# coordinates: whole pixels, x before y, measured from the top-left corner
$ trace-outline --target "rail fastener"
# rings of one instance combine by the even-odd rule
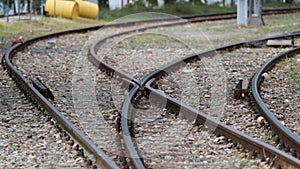
[[[248,89],[249,81],[247,78],[243,78],[242,85],[242,98],[245,98],[248,93]]]
[[[239,79],[239,81],[236,86],[234,90],[234,98],[237,99],[245,99],[249,94],[249,82],[248,78],[244,77],[246,78],[243,78]]]
[[[54,96],[50,89],[38,78],[32,78],[31,80],[33,85],[45,98],[50,98],[48,99],[54,100]]]

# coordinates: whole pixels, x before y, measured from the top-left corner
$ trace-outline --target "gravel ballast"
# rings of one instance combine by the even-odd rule
[[[265,123],[257,120],[259,116],[255,111],[253,106],[249,98],[239,100],[234,98],[234,94],[237,85],[240,79],[246,78],[250,81],[255,72],[266,61],[279,53],[289,49],[265,48],[241,48],[231,52],[221,52],[210,58],[203,58],[202,60],[188,64],[184,67],[168,76],[158,81],[159,89],[175,98],[184,102],[189,105],[230,126],[238,130],[255,138],[276,146],[277,146],[272,133]],[[206,66],[211,65],[218,59],[219,63],[217,66]],[[222,81],[216,80],[216,77],[223,80]],[[189,83],[187,83],[187,78],[190,78]],[[175,88],[180,88],[180,90],[175,90]],[[219,86],[223,87],[217,90]],[[212,72],[211,68],[215,68]]]
[[[104,73],[93,66],[87,59],[87,54],[92,42],[121,30],[116,28],[104,29],[84,34],[65,35],[61,37],[40,41],[33,44],[27,49],[19,53],[14,62],[27,78],[38,76],[53,91],[55,98],[53,104],[71,121],[111,157],[119,164],[121,163],[117,148],[111,139],[116,139],[115,122],[127,91],[119,87],[118,82],[114,81]],[[1,144],[5,155],[0,162],[6,168],[29,168],[28,165],[41,167],[49,165],[55,167],[84,168],[85,164],[83,158],[77,156],[77,152],[60,137],[58,132],[54,125],[49,124],[49,117],[38,110],[21,95],[20,102],[5,100],[6,91],[11,91],[2,87],[7,82],[14,84],[4,71],[1,83],[3,99],[2,105],[14,104],[5,109],[1,110],[1,117],[10,118],[10,114],[15,114],[17,120],[25,121],[21,123],[1,121],[4,127],[0,130],[4,140]],[[137,36],[122,37],[113,39],[113,45],[109,42],[105,49],[110,50],[101,54],[102,49],[98,51],[99,56],[114,64],[115,66],[125,70],[138,79],[150,71],[170,61],[189,54],[192,47],[196,51],[209,48],[213,45],[197,43],[192,45],[179,42],[172,37],[165,36],[155,33],[165,31],[175,32],[173,27],[149,31],[164,42],[150,43],[146,42],[138,48],[133,49],[131,43]],[[194,156],[197,160],[208,161],[200,164],[209,167],[209,162],[214,165],[217,160],[205,160],[204,156],[212,152],[211,159],[220,158],[214,156],[214,151],[220,151],[226,149],[226,153],[234,152],[234,164],[229,160],[225,166],[238,168],[263,167],[265,163],[259,164],[257,160],[247,159],[248,154],[234,150],[229,150],[230,144],[225,144],[214,149],[210,147],[208,152],[201,152],[194,147],[177,151],[191,151],[202,154],[203,158]],[[172,131],[180,136],[184,133],[196,137],[191,143],[203,144],[200,139],[204,137],[213,138],[206,142],[212,146],[212,141],[222,139],[215,136],[193,126],[189,122],[179,119],[168,119],[165,123],[178,123],[182,130]],[[188,31],[199,30],[193,25],[186,25],[181,31],[186,33],[186,38],[191,39],[196,38]],[[235,112],[242,110],[247,114],[247,106],[234,105]],[[163,161],[150,161],[150,166],[163,167]],[[216,32],[216,39],[230,39],[229,35],[224,36]],[[17,125],[25,128],[17,134],[13,134]],[[29,138],[23,136],[24,131],[33,132]],[[47,40],[56,40],[56,45],[48,45]],[[215,43],[213,47],[226,43],[222,40]],[[189,166],[193,166],[193,160],[185,159]],[[177,156],[170,155],[164,159],[169,161]],[[83,100],[87,101],[81,105],[73,106]],[[153,112],[165,113],[153,107]],[[183,144],[190,140],[176,140]],[[93,95],[85,94],[92,89]],[[32,122],[33,126],[21,125]],[[18,98],[21,94],[17,92],[14,97]],[[145,144],[145,149],[149,148],[150,143]],[[90,117],[97,117],[87,122]],[[180,32],[180,27],[174,28]],[[33,59],[39,57],[39,62]],[[93,106],[89,110],[86,106]],[[123,62],[118,62],[121,57]],[[31,153],[25,153],[34,149]],[[144,134],[140,136],[147,138]],[[136,69],[141,70],[135,73]],[[168,46],[171,41],[172,46]],[[175,167],[172,163],[171,167]]]
[[[5,70],[0,66],[0,86],[1,84],[0,93],[1,118],[0,125],[0,146],[1,160],[0,168],[31,168],[35,167],[40,168],[49,168],[54,167],[63,168],[67,167],[72,168],[81,168],[86,166],[83,158],[77,155],[77,151],[67,144],[63,137],[60,136],[60,132],[51,123],[50,117],[36,108],[21,92],[16,85],[11,79]]]
[[[296,135],[300,138],[300,126],[299,121],[300,113],[299,115],[300,110],[299,99],[300,99],[299,84],[299,70],[300,56],[299,54],[293,57],[284,59],[284,60],[276,64],[274,68],[263,75],[267,78],[263,82],[261,86],[261,96],[266,104],[268,108],[275,116],[285,126]]]

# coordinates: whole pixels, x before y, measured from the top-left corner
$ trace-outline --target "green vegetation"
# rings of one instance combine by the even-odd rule
[[[41,17],[36,20],[34,20],[30,22],[16,22],[12,23],[0,22],[0,37],[3,38],[16,38],[20,36],[27,38],[44,34],[47,34],[53,32],[77,28],[81,28],[89,26],[97,25],[105,22],[99,21],[82,18],[79,18],[75,21],[67,19],[61,18],[57,18]]]
[[[247,160],[244,160],[240,161],[240,166],[243,167],[247,166],[248,165],[248,161]]]
[[[290,76],[294,83],[300,85],[300,67],[296,67],[298,68],[292,68],[290,72],[289,71],[289,76]]]
[[[238,160],[234,160],[232,164],[232,168],[244,168],[249,165],[248,163],[250,162],[246,159],[241,159],[240,161]]]
[[[299,2],[291,3],[276,2],[276,1],[267,0],[267,1],[263,3],[263,7],[267,8],[271,8],[286,7],[296,7],[300,5]]]
[[[267,131],[267,133],[265,137],[266,137],[266,140],[264,140],[268,143],[271,143],[273,139],[274,141],[275,139],[275,135],[272,130],[268,130],[270,131]]]
[[[248,40],[258,38],[287,33],[295,31],[299,31],[300,22],[298,13],[294,13],[296,14],[276,15],[263,16],[264,21],[266,26],[250,26],[252,25],[241,27],[237,26],[236,20],[219,21],[213,22],[197,23],[196,24],[201,30],[209,36],[215,33],[222,33],[226,32],[225,36],[216,40],[218,41],[222,41],[222,38],[227,38],[227,40],[223,42],[225,44]],[[212,38],[209,39],[214,42]],[[229,36],[230,38],[226,37]]]
[[[122,9],[113,10],[105,9],[106,8],[102,9],[101,10],[99,14],[99,18],[108,21],[120,18],[121,17],[136,13],[147,12],[158,12],[176,15],[198,14],[208,13],[225,12],[229,12],[236,11],[236,9],[234,8],[225,8],[221,7],[220,8],[218,4],[212,5],[196,4],[188,3],[176,3],[172,5],[164,5],[164,6],[160,8],[150,7],[144,7],[146,6],[142,4],[134,5],[129,5],[125,7]]]
[[[299,90],[300,88],[300,72],[299,57],[295,56],[296,57],[287,57],[283,60],[277,64],[277,66],[282,67],[286,67],[288,65],[289,65],[288,70],[287,76],[291,79],[291,86]],[[281,68],[283,69],[285,68]]]
[[[293,58],[289,59],[291,60],[292,65],[291,69],[288,74],[288,76],[292,79],[293,85],[296,89],[300,89],[300,68],[299,61],[296,60],[298,59]],[[298,65],[297,63],[298,61]]]
[[[158,12],[176,15],[200,14],[209,13],[228,12],[232,12],[236,11],[236,6],[234,5],[231,7],[220,7],[225,5],[221,3],[217,3],[210,5],[204,4],[199,1],[195,0],[190,0],[190,2],[178,1],[180,2],[167,4],[160,8],[157,8],[157,2],[154,0],[150,0],[146,3],[144,3],[139,0],[138,0],[133,4],[128,5],[121,9],[111,10],[110,10],[106,8],[101,8],[99,15],[99,19],[110,21],[132,14],[144,12]],[[267,0],[263,5],[263,8],[286,7],[293,7],[300,6],[300,4],[298,3],[285,3]]]
[[[130,45],[132,49],[137,49],[137,50],[143,47],[144,44],[152,43],[153,44],[159,44],[163,42],[163,41],[167,41],[168,39],[166,37],[153,34],[142,34],[144,35],[140,35],[132,37],[129,39]]]
[[[13,39],[22,36],[26,39],[35,36],[70,29],[86,27],[106,23],[106,20],[110,20],[133,13],[150,11],[177,14],[187,14],[221,12],[230,11],[234,11],[236,8],[222,8],[217,5],[208,6],[203,4],[183,3],[179,3],[172,5],[166,5],[159,9],[152,7],[146,7],[143,5],[136,5],[128,6],[124,9],[109,11],[106,9],[100,11],[100,13],[102,20],[92,20],[79,17],[76,21],[62,18],[54,18],[35,16],[36,20],[29,22],[24,22],[24,21],[12,23],[6,23],[5,20],[0,23],[0,46],[3,46],[3,44],[7,38]],[[227,32],[231,29],[230,41],[235,42],[250,39],[257,37],[264,37],[270,35],[295,31],[299,30],[300,23],[299,14],[289,14],[291,15],[264,16],[265,26],[259,27],[249,26],[241,28],[236,25],[236,21],[234,20],[200,23],[196,24],[202,29],[202,31],[208,34],[215,32]],[[143,17],[142,14],[136,17]],[[122,18],[122,22],[127,19]],[[244,32],[241,37],[240,32]],[[140,20],[144,18],[136,18]],[[127,18],[132,19],[132,16]],[[234,36],[236,32],[237,36]],[[218,38],[221,40],[224,38]]]

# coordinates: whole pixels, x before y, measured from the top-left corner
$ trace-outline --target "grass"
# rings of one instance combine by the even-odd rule
[[[248,166],[248,161],[246,160],[242,160],[241,162],[240,160],[240,165],[241,167],[245,167]]]
[[[230,12],[232,12],[236,11],[236,6],[232,7],[220,7],[220,4],[218,3],[211,5],[200,4],[196,4],[181,2],[182,3],[178,3],[171,5],[164,5],[164,6],[160,8],[150,7],[146,7],[143,5],[128,5],[126,6],[122,9],[110,10],[106,8],[101,9],[99,15],[100,20],[110,21],[129,15],[144,12],[157,12],[175,15],[201,14],[208,13]],[[277,2],[273,2],[269,1],[271,2],[266,2],[263,4],[263,8],[287,7],[293,7],[300,6],[300,4],[298,3],[293,3],[289,4]]]
[[[69,29],[79,28],[91,26],[100,24],[107,23],[106,19],[111,19],[132,13],[150,11],[164,12],[176,14],[183,14],[214,12],[222,12],[236,9],[226,8],[222,8],[215,5],[209,7],[202,5],[190,5],[184,4],[180,5],[178,4],[173,6],[166,6],[160,9],[153,9],[142,7],[138,8],[134,6],[128,7],[124,9],[111,11],[110,12],[105,10],[100,12],[100,15],[106,20],[93,20],[81,18],[80,17],[75,21],[62,18],[51,18],[45,17],[29,22],[18,22],[12,23],[0,22],[0,47],[2,48],[7,41],[7,39],[15,39],[21,35],[25,39],[36,36]],[[261,27],[249,26],[241,28],[236,25],[236,20],[200,23],[196,24],[200,27],[203,32],[208,34],[216,32],[230,32],[238,34],[237,36],[231,36],[230,41],[235,42],[259,37],[263,37],[280,33],[285,33],[299,30],[300,23],[299,14],[289,14],[291,15],[263,16],[266,25]],[[139,19],[143,19],[148,16],[139,15]],[[239,32],[245,32],[241,37]]]
[[[286,32],[294,31],[299,29],[300,21],[298,18],[299,18],[299,14],[286,14],[288,15],[283,15],[267,16],[263,16],[263,17],[265,24],[266,25],[258,27],[256,26],[251,26],[251,25],[243,27],[244,29],[248,29],[250,31],[249,33],[255,32],[260,34],[263,35],[266,33],[273,32],[279,32],[283,30]],[[215,29],[221,31],[226,31],[226,29],[228,29],[237,28],[236,24],[232,24],[234,25],[230,25],[227,27],[220,27],[219,29]]]
[[[79,18],[75,21],[67,19],[61,18],[53,18],[36,16],[40,18],[29,22],[16,22],[12,23],[0,22],[0,37],[5,39],[6,38],[16,38],[20,36],[27,38],[44,34],[48,34],[49,33],[54,32],[71,29],[91,26],[99,24],[104,23],[103,21],[92,20],[83,18]]]
[[[300,5],[299,2],[289,3],[276,2],[268,1],[267,3],[266,1],[263,5],[263,7],[269,8],[273,8],[286,7],[295,7]]]
[[[30,22],[20,22],[12,23],[0,22],[0,36],[1,38],[22,36],[26,38],[58,31],[59,30],[64,30],[85,27],[103,23],[123,17],[132,14],[144,12],[158,12],[162,13],[178,15],[183,14],[201,14],[206,13],[225,12],[236,11],[236,7],[232,8],[227,8],[221,7],[217,4],[213,5],[209,5],[185,3],[177,3],[173,5],[166,5],[161,8],[153,8],[147,7],[140,5],[128,6],[122,9],[115,10],[101,9],[99,13],[99,21],[81,18],[80,17],[75,21],[62,18],[52,18],[44,17],[34,21]],[[273,29],[282,29],[280,26],[289,22],[290,23],[297,21],[299,19],[296,17],[288,17],[283,19],[274,20],[270,22],[266,20],[267,27],[263,27],[261,31],[267,31],[271,28],[267,25],[272,25]],[[290,5],[279,3],[266,3],[264,7],[268,6],[273,7],[284,7]],[[291,4],[295,6],[299,6],[299,4]],[[279,26],[274,26],[274,24],[279,25]],[[127,17],[131,20],[133,18]],[[288,27],[287,32],[290,30]],[[141,19],[145,19],[145,18],[138,18]],[[145,17],[149,17],[149,16],[143,16]],[[139,17],[144,17],[142,16],[138,16]]]
[[[238,160],[234,160],[232,163],[232,168],[244,168],[249,165],[248,163],[250,162],[246,159],[241,159],[240,161]]]
[[[299,89],[300,89],[300,65],[296,62],[300,62],[298,61],[294,58],[291,58],[290,61],[292,64],[291,70],[288,72],[288,76],[292,79],[293,85],[294,88]]]
[[[161,42],[169,40],[167,38],[167,37],[162,36],[153,34],[144,34],[136,36],[130,38],[129,41],[130,39],[130,45],[132,49],[139,49],[145,46],[143,45],[149,43],[150,43],[154,44],[152,43],[158,44],[163,43]]]
[[[220,7],[217,5],[206,5],[200,4],[194,5],[190,3],[177,3],[173,5],[166,5],[160,8],[151,8],[140,5],[130,6],[126,6],[126,7],[122,9],[112,10],[111,11],[107,9],[101,9],[99,14],[99,18],[106,21],[111,21],[128,15],[133,14],[144,12],[157,12],[170,14],[175,15],[197,14],[210,13],[223,12],[227,12],[236,11],[236,9],[234,8],[228,8]]]
[[[300,67],[296,67],[298,68],[292,68],[290,72],[289,71],[289,76],[290,76],[294,83],[300,85]]]
[[[273,131],[270,130],[269,132],[268,130],[263,140],[265,142],[271,144],[275,138],[275,136],[273,132]]]
[[[212,22],[199,23],[195,24],[200,28],[203,33],[207,34],[208,38],[214,34],[218,33],[218,34],[222,33],[225,37],[226,34],[230,35],[230,39],[223,44],[225,44],[242,41],[258,38],[270,36],[278,34],[287,33],[295,31],[299,31],[300,23],[299,16],[299,12],[294,14],[278,15],[262,16],[265,22],[265,26],[245,26],[241,27],[237,26],[236,20],[232,20]],[[224,37],[220,37],[219,40],[220,42]],[[240,35],[243,34],[243,36]]]
[[[299,61],[300,60],[297,60],[297,56],[293,57],[287,57],[285,58],[280,62],[276,65],[280,67],[280,69],[285,69],[284,67],[288,65],[289,65],[288,69],[290,70],[287,72],[287,76],[289,77],[291,81],[290,82],[291,87],[292,87],[298,91],[299,91],[300,87],[300,68]],[[298,58],[299,59],[299,56]]]

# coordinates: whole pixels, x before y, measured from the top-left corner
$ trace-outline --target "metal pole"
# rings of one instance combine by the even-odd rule
[[[20,20],[20,0],[17,1],[18,5],[18,12],[19,22]]]
[[[9,0],[7,0],[7,6],[6,10],[7,14],[7,24],[9,21]]]
[[[30,20],[32,20],[32,12],[33,0],[30,0]]]
[[[42,14],[41,19],[42,21],[43,19],[44,12],[43,9],[44,11],[43,6],[43,0],[41,0],[41,7],[40,5],[41,11],[41,16]]]
[[[253,2],[252,4],[253,0],[249,0],[248,14],[248,17],[252,18],[251,17],[253,13]]]

